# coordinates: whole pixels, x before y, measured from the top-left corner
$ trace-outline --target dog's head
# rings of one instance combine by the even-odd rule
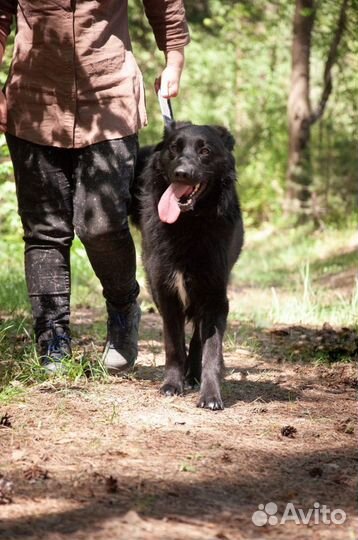
[[[222,183],[228,171],[233,171],[234,167],[232,152],[234,145],[234,138],[226,128],[218,126],[194,125],[187,123],[173,123],[171,127],[166,129],[163,141],[157,147],[157,165],[164,174],[163,175],[168,186],[161,196],[158,207],[159,216],[162,221],[169,223],[175,222],[181,213],[193,209],[198,202],[211,192],[223,188],[217,184]]]

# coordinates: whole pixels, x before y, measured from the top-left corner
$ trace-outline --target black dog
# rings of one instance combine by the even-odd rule
[[[140,151],[134,193],[133,222],[139,225],[142,235],[143,261],[153,298],[163,318],[166,365],[165,381],[160,391],[166,395],[183,394],[184,380],[192,386],[201,381],[199,406],[215,410],[223,408],[220,390],[220,380],[223,364],[222,342],[228,313],[227,288],[230,270],[238,257],[243,243],[243,226],[239,203],[235,187],[235,165],[233,156],[234,138],[224,127],[172,123],[172,127],[166,130],[163,141],[155,147],[146,147]],[[187,355],[185,343],[184,325],[186,320],[193,321],[193,334]]]

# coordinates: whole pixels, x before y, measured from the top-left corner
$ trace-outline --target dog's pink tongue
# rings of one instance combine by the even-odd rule
[[[187,185],[180,183],[171,183],[162,196],[159,202],[158,207],[158,211],[161,221],[165,222],[169,224],[174,223],[178,218],[180,214],[180,209],[178,205],[177,200],[184,195],[191,193],[192,189],[192,186]]]

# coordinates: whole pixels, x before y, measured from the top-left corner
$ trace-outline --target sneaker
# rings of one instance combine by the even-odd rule
[[[107,339],[102,359],[104,365],[111,374],[115,374],[125,369],[133,366],[138,354],[138,336],[139,324],[141,313],[138,303],[132,303],[123,307],[122,311],[117,311],[108,305]]]
[[[54,325],[40,334],[37,341],[39,346],[41,364],[48,373],[58,373],[64,370],[63,360],[69,359],[72,355],[71,346],[71,339],[68,330],[67,330],[61,326],[56,326]]]

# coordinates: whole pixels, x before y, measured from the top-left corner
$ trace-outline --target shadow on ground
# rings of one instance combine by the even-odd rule
[[[197,481],[193,478],[181,480],[160,478],[156,480],[127,475],[110,480],[97,474],[90,475],[76,487],[68,479],[59,477],[31,484],[17,493],[17,497],[30,497],[35,500],[44,498],[67,499],[78,503],[79,507],[69,510],[24,517],[17,519],[2,519],[0,526],[0,535],[4,538],[45,538],[48,531],[66,535],[79,531],[96,531],[106,520],[123,517],[128,510],[135,509],[143,518],[172,519],[191,518],[203,524],[207,521],[218,524],[231,522],[234,527],[245,527],[246,538],[257,538],[257,528],[251,523],[251,516],[260,503],[275,501],[282,513],[288,500],[305,509],[312,507],[315,501],[320,501],[332,508],[341,508],[351,517],[356,512],[354,487],[349,485],[349,479],[356,469],[357,455],[355,447],[346,445],[339,450],[320,452],[310,452],[293,456],[278,456],[261,452],[256,453],[256,469],[243,474],[241,468],[232,467],[229,477],[216,476],[211,480]],[[21,478],[13,477],[14,485],[23,483]],[[345,472],[338,475],[337,470]]]

